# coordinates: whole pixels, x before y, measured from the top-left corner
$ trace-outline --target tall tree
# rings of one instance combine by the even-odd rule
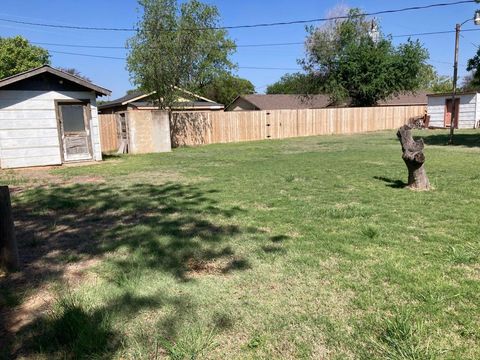
[[[330,95],[331,99],[336,102],[348,100],[355,106],[371,106],[394,95],[406,92],[412,92],[420,88],[421,82],[420,74],[428,57],[428,53],[419,42],[409,40],[405,43],[395,47],[390,39],[382,36],[381,32],[363,15],[359,9],[353,9],[348,12],[348,17],[343,20],[336,20],[327,27],[316,28],[312,27],[308,28],[308,35],[306,43],[306,57],[300,61],[306,71],[319,80],[323,91]]]
[[[475,56],[468,61],[467,66],[467,71],[471,71],[471,75],[465,80],[467,80],[465,85],[470,89],[480,89],[480,48],[479,48]]]
[[[219,103],[226,105],[230,104],[238,95],[249,94],[253,94],[255,91],[255,87],[249,80],[237,77],[230,74],[224,74],[216,78],[210,83],[200,90],[200,94]]]
[[[31,44],[24,38],[20,36],[9,38],[0,38],[0,78],[11,76],[46,64],[50,64],[50,56],[47,50]]]
[[[215,6],[204,4],[197,0],[190,0],[177,6],[177,0],[139,0],[139,4],[143,9],[143,15],[138,25],[139,29],[135,36],[128,40],[128,45],[131,49],[127,61],[127,66],[134,84],[138,86],[141,90],[151,92],[155,90],[159,108],[170,109],[177,99],[174,89],[178,87],[195,92],[234,67],[229,57],[236,48],[235,43],[228,38],[226,30],[218,29],[219,13]]]
[[[425,65],[422,69],[419,75],[420,77],[420,89],[429,91],[435,93],[444,93],[452,91],[453,86],[453,82],[451,77],[443,75],[439,75],[432,65]]]
[[[301,73],[297,72],[298,73],[287,74],[283,75],[280,80],[268,86],[266,92],[268,94],[316,94],[321,92],[320,86],[316,82],[314,77],[308,74]]]

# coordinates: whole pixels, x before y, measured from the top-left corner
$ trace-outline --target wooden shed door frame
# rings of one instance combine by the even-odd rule
[[[450,128],[451,126],[452,112],[452,99],[448,97],[445,101],[444,123],[445,128]],[[458,128],[459,121],[460,107],[460,98],[456,98],[455,101],[455,128]]]
[[[91,115],[90,100],[61,100],[59,101],[55,101],[55,105],[61,151],[62,163],[80,161],[93,160],[93,152],[90,129]],[[64,132],[64,122],[62,116],[61,106],[67,106],[70,105],[82,105],[83,107],[84,131],[72,131]],[[66,143],[68,140],[73,141],[78,140],[80,143],[83,138],[86,144],[86,152],[78,154],[68,154]]]
[[[128,111],[122,111],[115,114],[116,123],[117,127],[117,138],[118,146],[117,153],[130,153],[130,139],[129,132],[128,115]]]

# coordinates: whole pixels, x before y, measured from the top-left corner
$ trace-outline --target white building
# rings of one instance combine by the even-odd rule
[[[472,129],[480,127],[480,93],[476,92],[465,92],[463,93],[457,94],[455,105],[456,115],[456,128],[465,129]],[[449,128],[451,124],[452,112],[452,94],[430,94],[428,97],[428,105],[427,112],[430,117],[429,127],[440,128]]]
[[[102,157],[101,151],[96,100],[97,96],[109,95],[110,91],[70,74],[46,65],[0,80],[0,168],[9,168],[54,165],[78,161],[100,161]]]

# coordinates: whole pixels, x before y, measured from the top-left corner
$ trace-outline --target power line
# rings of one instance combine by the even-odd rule
[[[348,19],[351,15],[340,16],[302,20],[287,21],[281,22],[264,23],[245,25],[225,26],[184,29],[187,31],[222,30],[240,29],[279,26],[313,23],[335,20]],[[45,23],[41,23],[0,18],[0,21],[18,24],[45,27],[77,30],[105,31],[135,32],[139,30],[138,28],[120,28],[94,27],[70,25],[64,25]],[[368,13],[359,14],[358,16],[372,16],[388,14],[402,12],[420,10],[458,5],[475,2],[475,0],[462,0],[460,1],[445,3],[441,3],[419,6],[415,6],[396,9],[384,10]],[[163,30],[166,31],[175,31],[173,30]]]
[[[104,49],[111,49],[126,50],[130,47],[122,46],[115,46],[93,45],[84,45],[61,43],[30,42],[35,45],[54,46],[64,47],[81,48]],[[268,47],[282,46],[299,45],[304,45],[304,42],[287,42],[283,43],[270,43],[248,44],[241,44],[237,45],[237,48],[245,48]],[[392,35],[392,38],[394,38],[420,36],[439,35],[444,34],[455,33],[455,30],[448,30],[444,31],[427,32],[406,34]],[[480,29],[466,29],[461,31],[464,32],[480,31]]]
[[[418,33],[414,33],[406,34],[394,35],[392,36],[393,38],[406,37],[420,36],[437,35],[444,34],[455,33],[455,30],[447,30],[443,31],[428,32]],[[463,32],[469,32],[480,31],[480,29],[476,28],[478,29],[465,29],[461,31]]]
[[[126,58],[124,57],[117,57],[100,55],[88,54],[81,53],[65,52],[61,51],[49,50],[49,52],[58,54],[62,54],[75,56],[79,56],[97,58],[113,59],[118,60],[126,60]],[[298,68],[293,68],[271,67],[263,67],[245,66],[241,66],[243,67],[238,67],[239,69],[260,70],[272,70],[293,71],[299,71],[303,69]]]
[[[49,50],[50,53],[61,54],[75,56],[98,58],[121,60],[125,61],[127,59],[124,57],[119,57],[100,55],[80,53],[68,52],[52,50]],[[301,71],[304,70],[300,68],[274,67],[270,67],[248,66],[242,66],[238,69],[255,70],[269,70],[292,71]],[[451,62],[434,60],[431,59],[428,61],[442,64],[453,65]],[[458,64],[461,66],[467,66],[464,64]]]
[[[124,57],[118,57],[99,55],[90,54],[78,53],[66,52],[53,50],[49,50],[50,53],[54,53],[61,54],[77,56],[89,57],[98,58],[112,59],[119,60],[126,60],[126,58]]]
[[[93,45],[81,45],[75,44],[55,43],[36,42],[32,42],[30,43],[35,45],[54,46],[64,47],[83,48],[104,49],[120,49],[125,50],[129,48],[125,46],[113,46]]]

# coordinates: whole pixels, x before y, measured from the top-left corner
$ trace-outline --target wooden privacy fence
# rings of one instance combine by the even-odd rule
[[[207,144],[237,142],[270,139],[281,139],[295,137],[334,134],[353,134],[374,131],[395,129],[407,123],[410,119],[425,115],[426,106],[386,106],[380,107],[312,109],[290,110],[221,112],[173,112],[170,126],[172,146],[190,146]],[[117,122],[115,114],[99,114],[101,140],[103,153],[118,150],[118,141]],[[151,110],[130,110],[136,112]],[[126,115],[127,121],[130,111]]]
[[[100,114],[99,117],[100,139],[101,143],[102,152],[109,152],[116,151],[119,146],[117,128],[117,123],[116,114]]]
[[[425,114],[426,106],[387,106],[386,107],[340,108],[289,110],[258,111],[218,112],[179,112],[173,114],[171,125],[172,141],[172,146],[196,145],[272,139],[281,139],[295,137],[334,134],[350,134],[393,129],[400,127],[414,118]]]

